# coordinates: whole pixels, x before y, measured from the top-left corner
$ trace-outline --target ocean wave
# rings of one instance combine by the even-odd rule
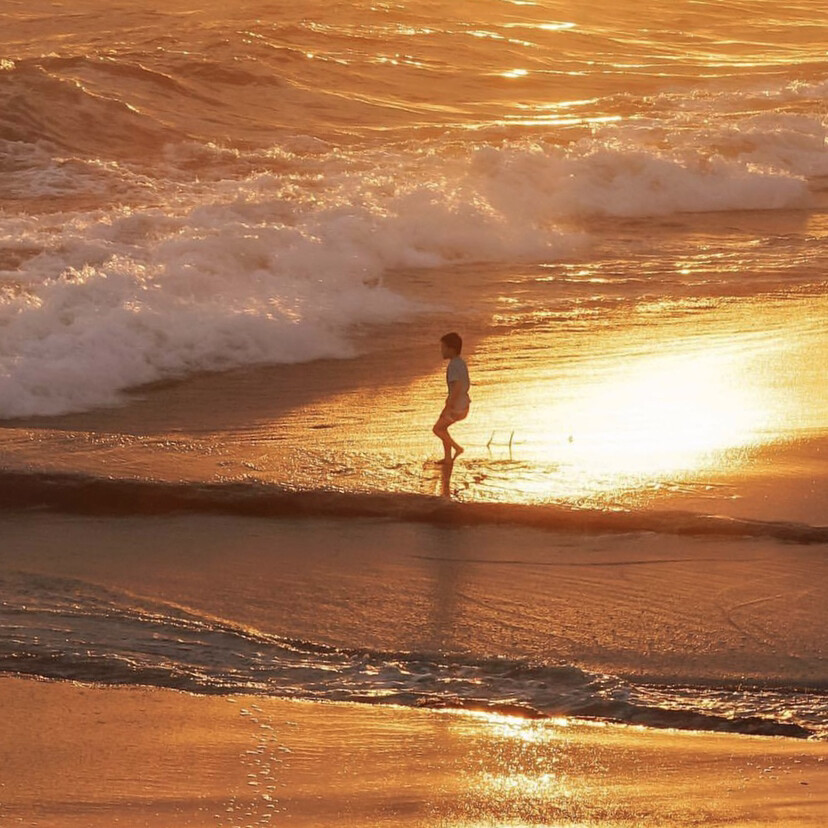
[[[186,133],[177,132],[147,112],[141,112],[121,98],[94,91],[75,78],[63,77],[48,69],[47,65],[55,66],[56,59],[18,61],[2,72],[0,90],[0,140],[46,146],[59,153],[79,153],[89,159],[140,158],[143,153],[157,154],[167,142],[185,139]],[[65,67],[68,60],[61,60],[60,65]],[[71,65],[76,66],[79,60],[71,60]]]
[[[536,142],[478,149],[471,158],[471,167],[491,205],[507,214],[518,213],[536,226],[565,217],[596,216],[639,218],[672,214],[807,207],[810,203],[808,177],[828,174],[828,153],[825,146],[826,126],[817,119],[795,116],[758,117],[713,132],[686,134],[657,123],[605,127],[565,149]]]
[[[82,216],[63,225],[59,242],[40,231],[42,226],[15,217],[8,222],[9,248],[41,249],[21,269],[4,274],[14,289],[0,297],[0,417],[63,413],[120,402],[120,389],[168,377],[259,362],[292,362],[354,354],[344,334],[353,323],[396,320],[411,310],[410,304],[378,284],[388,238],[371,243],[371,216],[329,215],[326,223],[300,220],[276,200],[263,203],[204,206],[182,216],[169,215],[164,209],[126,210],[100,221]],[[362,249],[351,236],[353,232],[366,238]]]
[[[803,544],[828,544],[828,526],[816,526],[793,522],[751,520],[684,511],[611,511],[572,508],[560,505],[454,501],[434,496],[402,493],[346,492],[326,489],[297,490],[267,483],[182,483],[96,477],[77,474],[2,471],[0,475],[0,501],[5,509],[46,508],[85,514],[123,515],[164,514],[183,512],[228,514],[267,517],[304,517],[375,518],[453,526],[472,525],[515,525],[568,533],[655,533],[671,535],[767,538]]]
[[[206,694],[246,693],[276,697],[490,711],[529,717],[564,715],[659,727],[798,737],[810,737],[824,731],[824,690],[799,688],[639,687],[613,676],[589,672],[572,665],[538,663],[522,659],[425,652],[387,652],[363,648],[344,648],[263,633],[171,604],[150,600],[76,580],[24,573],[0,574],[4,600],[0,607],[0,673],[106,684],[146,685]]]
[[[177,195],[172,203],[140,209],[123,208],[103,216],[79,214],[56,227],[53,219],[10,217],[0,228],[10,259],[18,247],[43,250],[0,278],[23,288],[0,296],[0,417],[65,413],[119,402],[121,389],[160,379],[260,362],[292,362],[354,354],[346,335],[357,322],[394,322],[417,308],[381,285],[382,276],[390,268],[434,266],[443,262],[502,260],[542,255],[568,246],[565,238],[551,230],[540,233],[517,222],[502,220],[485,205],[465,200],[458,188],[442,191],[425,182],[397,188],[392,171],[381,175],[365,169],[366,158],[341,164],[334,153],[318,158],[278,152],[267,160],[273,170],[242,181],[222,181]]]
[[[168,145],[152,176],[133,165],[53,156],[40,145],[14,142],[8,185],[15,194],[36,197],[89,193],[139,204],[61,214],[0,216],[0,260],[19,263],[0,276],[13,290],[0,293],[0,418],[59,414],[122,402],[121,390],[156,380],[256,363],[292,362],[354,354],[348,339],[354,324],[399,321],[419,308],[383,287],[383,274],[398,268],[428,268],[471,262],[555,261],[588,244],[588,235],[571,228],[573,219],[595,216],[642,217],[679,212],[803,207],[810,204],[809,177],[828,173],[825,127],[820,120],[799,115],[758,116],[707,134],[700,149],[697,135],[653,125],[607,126],[570,145],[537,140],[486,142],[444,140],[348,150],[331,146],[314,136],[299,136],[266,150],[242,151],[190,142]],[[193,171],[209,169],[206,180],[192,181]]]

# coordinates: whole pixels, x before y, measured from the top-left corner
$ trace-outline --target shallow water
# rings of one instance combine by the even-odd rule
[[[643,533],[583,536],[517,528],[408,525],[385,520],[263,520],[215,517],[83,518],[40,514],[0,519],[8,549],[0,573],[0,669],[29,675],[110,684],[143,684],[211,694],[247,692],[277,697],[434,707],[466,707],[532,716],[570,715],[665,727],[795,736],[826,735],[825,624],[820,587],[826,568],[823,549],[755,540],[680,538]]]

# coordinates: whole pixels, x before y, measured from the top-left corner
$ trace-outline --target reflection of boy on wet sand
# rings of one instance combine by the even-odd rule
[[[462,339],[456,332],[445,334],[440,340],[442,357],[449,360],[446,371],[448,394],[445,405],[433,429],[433,433],[442,441],[444,448],[444,456],[443,463],[450,463],[465,450],[449,435],[448,428],[457,421],[465,419],[468,414],[470,405],[469,391],[470,385],[469,375],[466,363],[460,356],[462,349]]]

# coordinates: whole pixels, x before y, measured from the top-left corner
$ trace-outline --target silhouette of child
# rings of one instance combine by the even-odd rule
[[[460,355],[462,351],[462,339],[456,332],[445,334],[440,340],[442,357],[448,360],[446,375],[448,394],[445,405],[432,431],[442,441],[444,449],[444,458],[441,463],[451,463],[465,450],[450,435],[448,430],[451,425],[467,417],[471,401],[469,395],[470,381],[467,365]]]

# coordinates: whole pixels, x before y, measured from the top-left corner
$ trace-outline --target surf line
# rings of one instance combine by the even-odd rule
[[[571,508],[557,504],[532,504],[456,501],[429,495],[381,492],[373,493],[290,489],[267,483],[207,482],[165,482],[119,478],[105,478],[78,474],[0,471],[0,509],[45,508],[69,513],[104,515],[160,515],[176,513],[215,513],[254,517],[353,518],[375,518],[450,526],[511,525],[569,533],[654,533],[678,535],[713,535],[735,537],[770,538],[804,544],[828,544],[828,526],[814,526],[800,523],[751,520],[683,511],[607,511]]]

